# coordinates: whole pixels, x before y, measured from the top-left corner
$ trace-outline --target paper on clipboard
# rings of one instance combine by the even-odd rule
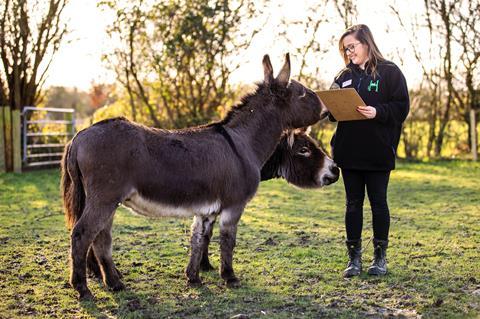
[[[316,91],[316,93],[325,106],[329,111],[333,115],[337,121],[342,121],[363,120],[368,119],[356,110],[356,106],[365,106],[366,104],[358,94],[356,90],[352,88],[346,88],[344,89],[339,89],[320,91]]]

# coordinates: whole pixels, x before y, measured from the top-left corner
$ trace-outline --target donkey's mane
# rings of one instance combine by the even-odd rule
[[[228,112],[223,119],[209,124],[206,126],[225,125],[229,123],[241,113],[250,112],[250,109],[264,106],[264,103],[259,103],[260,101],[254,99],[258,97],[263,97],[265,100],[271,101],[275,99],[279,101],[281,105],[286,104],[287,97],[289,96],[290,92],[287,88],[284,87],[274,80],[269,86],[264,82],[255,83],[255,89],[254,91],[243,96],[238,104],[234,105]],[[266,102],[268,101],[261,101]]]
[[[241,97],[240,102],[233,106],[227,113],[224,118],[218,121],[211,124],[212,125],[224,125],[229,123],[239,114],[244,112],[247,107],[252,107],[252,103],[254,98],[262,94],[266,86],[262,83],[255,83],[256,86],[253,92],[248,93]]]
[[[123,116],[118,116],[116,117],[104,119],[93,124],[90,126],[96,126],[112,122],[119,121],[129,121],[128,118],[127,118]]]

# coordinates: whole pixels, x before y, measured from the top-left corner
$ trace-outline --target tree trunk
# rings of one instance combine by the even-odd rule
[[[434,96],[432,99],[432,104],[434,108],[433,108],[428,120],[429,124],[429,130],[426,154],[428,158],[430,158],[432,153],[434,142],[436,138],[436,132],[435,134],[436,129],[437,117],[437,110],[438,110],[436,98]],[[436,92],[436,90],[433,91]]]

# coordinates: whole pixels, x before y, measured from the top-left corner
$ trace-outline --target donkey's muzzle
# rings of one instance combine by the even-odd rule
[[[329,173],[324,175],[323,177],[322,184],[325,185],[329,185],[335,183],[339,178],[339,173],[340,173],[339,169],[335,163],[331,163],[329,167]]]

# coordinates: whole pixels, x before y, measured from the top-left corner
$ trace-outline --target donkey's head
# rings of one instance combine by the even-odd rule
[[[265,180],[277,177],[283,177],[290,183],[303,188],[316,188],[331,184],[337,181],[339,177],[339,170],[336,165],[307,133],[303,129],[292,130],[284,133],[274,153],[263,167],[261,172],[262,176],[262,180]]]
[[[265,55],[263,59],[264,77],[264,83],[270,90],[275,97],[275,105],[282,116],[283,123],[286,128],[297,128],[309,126],[315,123],[328,115],[327,110],[323,108],[318,96],[310,89],[295,80],[290,80],[290,60],[288,52],[285,57],[285,63],[275,79],[273,75],[273,68],[269,56]]]

